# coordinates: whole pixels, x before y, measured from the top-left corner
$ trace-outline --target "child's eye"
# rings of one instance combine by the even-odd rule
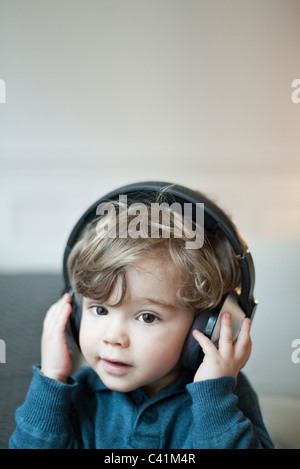
[[[108,312],[104,307],[100,306],[99,306],[93,305],[95,306],[91,306],[90,309],[92,309],[94,313],[98,316],[107,315],[108,313]]]
[[[143,313],[139,315],[137,319],[141,322],[143,322],[147,324],[150,324],[155,322],[159,319],[153,314],[148,312],[147,313]]]

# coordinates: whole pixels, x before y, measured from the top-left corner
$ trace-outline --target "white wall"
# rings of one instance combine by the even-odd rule
[[[294,0],[0,0],[0,78],[6,82],[6,102],[0,105],[0,271],[59,271],[65,241],[75,221],[90,204],[107,191],[127,182],[150,179],[160,179],[185,184],[204,191],[229,211],[244,234],[254,255],[257,268],[257,295],[261,302],[253,328],[257,344],[247,369],[262,391],[300,395],[299,365],[291,363],[291,341],[300,336],[298,285],[299,281],[300,199],[300,104],[292,101],[292,81],[299,77],[300,1]]]

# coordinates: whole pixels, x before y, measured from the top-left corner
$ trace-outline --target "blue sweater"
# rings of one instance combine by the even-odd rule
[[[101,381],[94,371],[89,368],[82,368],[66,385],[41,375],[38,367],[33,367],[34,375],[24,403],[16,412],[16,428],[10,439],[10,448],[88,448],[122,449],[126,448],[163,449],[232,448],[272,448],[273,446],[263,423],[256,395],[244,375],[240,373],[237,379],[228,376],[213,380],[191,383],[191,377],[184,373],[178,380],[163,389],[153,397],[148,397],[142,389],[126,393],[109,390]]]

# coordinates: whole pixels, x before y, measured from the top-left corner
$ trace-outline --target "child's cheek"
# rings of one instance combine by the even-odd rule
[[[81,323],[80,329],[79,340],[81,351],[84,357],[88,362],[89,364],[91,357],[97,353],[94,349],[94,344],[93,335],[89,330],[87,326],[83,320]]]
[[[175,366],[179,362],[181,351],[177,344],[164,340],[164,341],[157,340],[152,342],[149,344],[145,344],[145,342],[141,344],[140,360],[143,360],[145,367],[156,369],[159,375],[163,372],[167,372]]]

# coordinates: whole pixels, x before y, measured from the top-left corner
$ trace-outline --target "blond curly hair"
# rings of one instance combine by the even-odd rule
[[[183,232],[181,238],[175,235],[177,217],[170,211],[170,223],[164,226],[164,219],[160,220],[160,235],[154,238],[150,236],[153,222],[150,215],[143,224],[148,232],[134,238],[129,236],[121,237],[117,235],[120,223],[126,222],[128,227],[134,218],[127,207],[120,207],[117,200],[111,202],[116,209],[117,214],[126,218],[115,217],[114,237],[109,229],[112,213],[109,211],[91,223],[72,249],[68,259],[68,269],[70,281],[75,293],[102,303],[107,302],[117,281],[123,287],[115,305],[121,304],[126,293],[126,271],[144,256],[150,255],[154,256],[162,262],[170,275],[175,279],[178,286],[177,297],[180,304],[186,309],[193,309],[195,313],[216,307],[224,295],[240,288],[240,271],[237,258],[229,242],[220,230],[211,231],[205,230],[203,246],[199,249],[185,249],[186,241],[191,239]],[[150,206],[150,202],[143,201]]]

